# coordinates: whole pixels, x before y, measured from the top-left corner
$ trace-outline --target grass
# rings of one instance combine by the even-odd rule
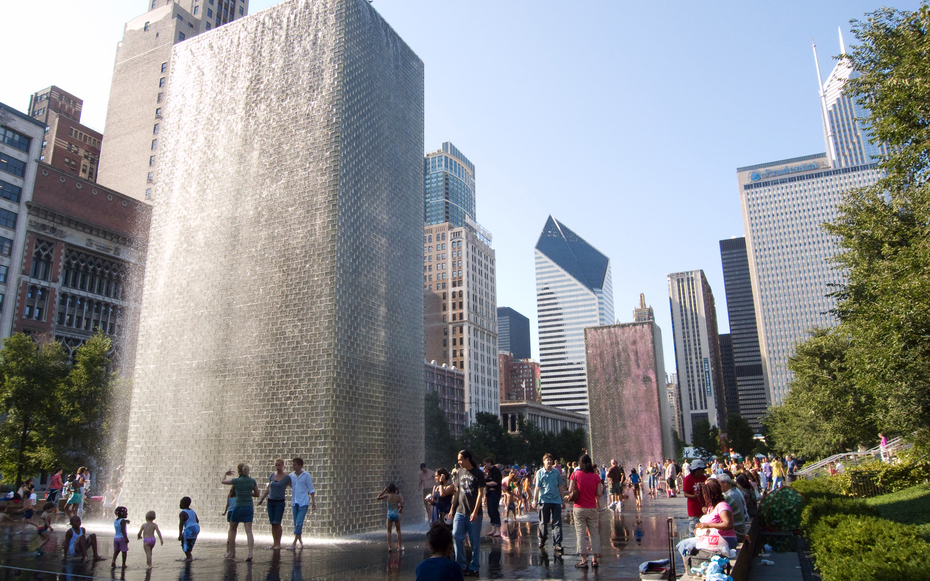
[[[925,539],[930,540],[930,484],[925,483],[893,493],[878,496],[865,501],[879,512],[882,517],[900,523],[918,525],[921,534]]]

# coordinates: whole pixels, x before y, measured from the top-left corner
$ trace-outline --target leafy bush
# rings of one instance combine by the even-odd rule
[[[916,526],[905,525],[879,518],[854,515],[829,515],[821,518],[808,533],[816,565],[822,576],[823,581],[898,581],[902,579],[912,579],[925,578],[930,568],[930,545],[920,537]]]
[[[816,498],[836,498],[844,496],[839,482],[834,477],[820,477],[808,479],[798,480],[790,485],[803,495],[808,502]]]
[[[854,515],[876,517],[881,516],[879,512],[864,500],[845,497],[834,496],[809,499],[802,513],[801,526],[804,531],[810,532],[822,518],[831,515]]]
[[[891,464],[876,460],[863,463],[855,467],[849,468],[842,474],[837,477],[844,494],[856,494],[855,481],[864,477],[870,479],[874,484],[888,493],[896,492],[922,483],[927,481],[927,476],[930,472],[930,457],[924,453],[918,457],[919,451],[915,449],[899,453],[897,463]]]

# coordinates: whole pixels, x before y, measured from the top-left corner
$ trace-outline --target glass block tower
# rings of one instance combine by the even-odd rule
[[[475,184],[475,167],[451,142],[444,142],[441,149],[426,154],[424,162],[425,188],[425,197],[424,216],[426,225],[449,223],[454,227],[475,226],[476,219]]]
[[[535,248],[535,264],[542,399],[544,404],[587,414],[588,408],[584,328],[614,323],[614,311],[610,259],[550,215]]]
[[[244,461],[260,476],[274,458],[304,457],[317,492],[317,512],[307,523],[309,536],[342,536],[383,526],[383,508],[370,501],[371,482],[395,482],[403,490],[414,490],[423,451],[423,293],[420,284],[423,192],[424,69],[422,62],[366,0],[290,0],[174,46],[169,109],[165,116],[161,190],[152,219],[127,444],[123,501],[133,513],[176,511],[179,490],[195,498],[200,506],[222,505],[226,492],[218,483],[222,473]],[[227,526],[215,511],[200,511],[201,526],[214,532]],[[345,479],[345,466],[358,470],[358,478]],[[234,122],[217,122],[216,111]]]

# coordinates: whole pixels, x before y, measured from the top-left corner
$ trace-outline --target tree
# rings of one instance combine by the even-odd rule
[[[884,8],[867,15],[866,21],[853,21],[853,31],[859,43],[845,56],[860,76],[847,82],[846,91],[870,112],[865,121],[876,141],[888,145],[890,154],[878,164],[884,175],[875,186],[849,192],[839,210],[837,221],[824,227],[838,238],[841,251],[835,258],[838,267],[848,272],[845,283],[833,294],[837,300],[836,313],[843,331],[851,340],[848,369],[857,388],[872,393],[876,400],[875,415],[879,428],[886,433],[912,432],[930,426],[930,58],[930,8],[925,1],[916,12]]]
[[[749,457],[752,453],[756,443],[752,429],[748,422],[738,414],[731,414],[727,420],[726,428],[727,430],[726,437],[729,447],[739,455],[745,457]]]
[[[849,354],[853,343],[841,328],[832,330],[813,329],[808,340],[797,345],[788,365],[794,376],[791,382],[789,393],[781,405],[770,409],[769,417],[764,420],[771,440],[770,445],[780,453],[794,453],[809,456],[825,456],[855,448],[859,444],[875,441],[878,432],[874,422],[875,399],[869,390],[860,389],[850,369]]]
[[[18,484],[26,477],[65,462],[91,465],[91,460],[101,457],[105,440],[109,390],[112,379],[109,370],[110,340],[100,333],[78,348],[75,365],[69,365],[67,352],[61,344],[45,338],[34,339],[24,334],[16,334],[4,340],[0,355],[0,408],[4,415],[0,428],[0,468],[4,481]]]
[[[707,419],[700,419],[695,421],[692,427],[692,445],[703,458],[719,456],[721,454],[720,441],[719,437],[720,435],[719,429],[715,426],[711,426]]]
[[[464,447],[470,450],[474,456],[476,461],[480,463],[485,457],[492,457],[497,462],[508,463],[512,461],[511,448],[511,437],[504,429],[498,416],[487,412],[480,412],[476,414],[475,421],[465,431],[465,443]]]
[[[430,391],[424,398],[425,452],[425,461],[428,466],[435,467],[452,466],[455,461],[457,452],[459,448],[458,443],[451,433],[448,422],[441,408],[438,394]]]

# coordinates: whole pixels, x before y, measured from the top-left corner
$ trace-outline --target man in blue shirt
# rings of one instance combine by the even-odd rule
[[[533,509],[538,509],[539,519],[538,533],[539,537],[539,548],[543,550],[551,528],[553,539],[553,547],[556,552],[562,552],[562,539],[561,520],[562,496],[565,492],[565,485],[560,471],[553,468],[554,460],[553,456],[548,453],[543,456],[543,467],[536,472],[533,499]]]

